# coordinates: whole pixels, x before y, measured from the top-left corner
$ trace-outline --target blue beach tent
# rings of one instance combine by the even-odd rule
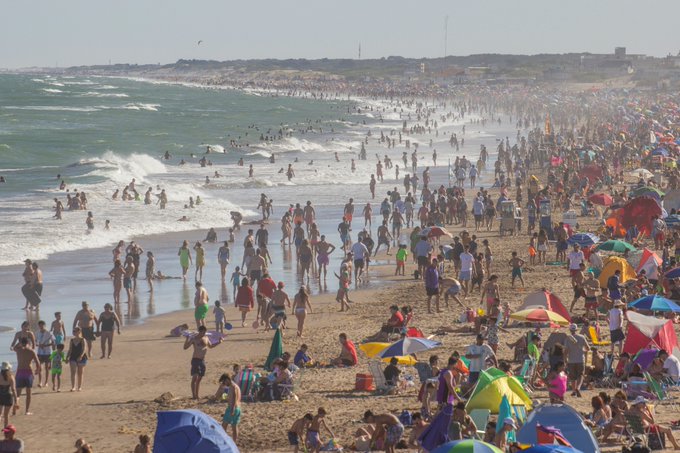
[[[157,427],[154,442],[153,453],[240,453],[232,438],[227,435],[220,424],[213,418],[198,410],[178,410],[174,411],[157,411]]]
[[[553,427],[559,429],[566,440],[570,442],[574,448],[586,453],[601,453],[598,444],[592,432],[585,424],[583,419],[578,412],[568,405],[564,404],[553,405],[551,404],[544,404],[535,408],[529,415],[526,422],[517,433],[517,442],[525,444],[537,445],[537,434],[536,425],[539,424],[546,427]]]

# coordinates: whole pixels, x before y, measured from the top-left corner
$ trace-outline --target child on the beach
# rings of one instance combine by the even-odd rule
[[[61,318],[61,312],[54,312],[55,319],[52,323],[50,328],[50,332],[54,335],[55,339],[55,345],[63,344],[65,339],[65,328],[64,323]]]
[[[320,429],[323,427],[329,434],[331,438],[335,437],[333,433],[326,424],[324,419],[327,414],[326,410],[322,407],[318,409],[317,414],[313,418],[307,430],[306,437],[306,443],[311,452],[318,453],[323,445],[320,438]]]
[[[408,250],[406,244],[400,244],[397,252],[396,253],[396,266],[395,275],[400,275],[405,276],[405,264],[408,254]]]
[[[233,243],[235,242],[235,236],[233,228],[229,228],[228,231],[229,237],[228,242]]]
[[[240,267],[236,266],[234,271],[231,275],[230,280],[232,282],[233,288],[233,297],[235,298],[239,287],[241,283],[239,278],[247,276],[245,275],[247,274],[242,274],[240,271]]]
[[[223,429],[226,431],[228,426],[232,425],[232,437],[234,442],[238,442],[238,424],[240,423],[241,413],[241,390],[231,378],[228,374],[224,378],[224,386],[228,388],[227,397],[227,406],[223,416],[222,425]]]
[[[339,288],[336,297],[337,302],[341,303],[340,312],[344,311],[349,310],[351,301],[349,298],[350,276],[347,266],[343,265],[341,275],[334,273],[334,275],[338,278],[339,282]]]
[[[300,448],[300,439],[304,439],[304,434],[305,430],[307,430],[313,419],[312,413],[306,413],[303,417],[296,420],[291,427],[287,433],[288,437],[289,444],[294,447],[294,453],[298,452]],[[306,448],[303,449],[306,451]]]
[[[139,436],[139,442],[135,448],[133,453],[151,453],[150,437],[148,435],[144,434]]]
[[[524,286],[524,281],[522,275],[522,268],[525,264],[525,261],[518,257],[516,251],[512,251],[512,257],[508,263],[512,268],[512,275],[511,286],[514,287],[515,279],[519,278],[523,288]]]
[[[219,300],[214,301],[215,308],[213,309],[213,313],[215,317],[216,331],[220,333],[224,333],[224,329],[225,311],[221,304]]]
[[[538,233],[533,233],[533,234],[530,240],[529,249],[530,262],[531,266],[536,264],[537,246]]]
[[[53,391],[60,391],[62,368],[66,358],[64,351],[64,343],[58,343],[54,351],[50,354],[49,361],[51,366],[50,370],[52,383],[52,387]]]

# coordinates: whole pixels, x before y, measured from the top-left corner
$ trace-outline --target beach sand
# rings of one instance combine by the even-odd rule
[[[108,452],[132,451],[139,433],[153,436],[156,422],[155,411],[185,408],[197,408],[220,420],[224,410],[224,403],[209,403],[207,397],[215,392],[219,375],[230,370],[232,365],[253,363],[260,370],[269,350],[273,332],[256,332],[250,327],[234,327],[223,344],[207,353],[207,376],[203,380],[199,404],[190,400],[189,367],[191,352],[182,350],[183,339],[165,337],[173,326],[186,322],[193,326],[193,310],[183,310],[151,318],[144,324],[127,328],[115,338],[113,359],[94,359],[86,367],[84,391],[68,395],[69,384],[66,372],[61,394],[36,388],[33,405],[35,416],[20,415],[11,419],[33,452],[66,451],[78,437],[85,437],[97,451]],[[328,279],[329,293],[311,297],[314,313],[308,316],[304,340],[295,339],[295,317],[289,316],[289,328],[285,331],[284,350],[294,354],[303,340],[314,359],[327,361],[339,353],[338,334],[344,332],[357,343],[377,330],[389,316],[388,307],[393,304],[411,305],[416,309],[413,324],[429,335],[442,326],[453,327],[457,332],[436,337],[444,346],[432,352],[444,358],[456,350],[461,352],[475,340],[469,325],[456,323],[463,309],[454,303],[440,315],[427,315],[423,285],[407,275],[415,268],[409,261],[406,277],[394,277],[393,258],[381,254],[370,271],[372,280],[380,279],[385,282],[379,286],[351,292],[351,298],[356,302],[348,313],[339,313],[334,297],[336,281]],[[350,368],[303,369],[300,388],[296,393],[300,400],[265,403],[244,403],[239,446],[243,451],[288,451],[286,432],[295,419],[322,406],[329,410],[328,423],[343,446],[350,446],[364,410],[399,412],[405,409],[420,410],[416,397],[417,387],[410,387],[400,395],[378,396],[371,393],[354,391],[355,373],[368,373],[367,358],[359,351],[359,366]],[[527,289],[510,288],[510,268],[507,264],[511,251],[516,250],[524,257],[527,253],[528,236],[505,237],[501,242],[495,231],[478,233],[480,239],[490,237],[495,259],[492,271],[500,276],[501,296],[515,309],[528,293],[545,287],[559,295],[568,307],[572,294],[567,271],[563,266],[526,266]],[[500,336],[499,359],[512,359],[512,351],[504,344],[527,332],[527,328],[510,328]],[[583,412],[589,411],[589,401],[594,391],[586,391],[583,398],[567,397],[567,402]],[[239,326],[238,313],[233,307],[227,307],[227,321]],[[479,307],[479,294],[476,290],[465,302],[472,307]],[[659,412],[660,420],[666,423],[674,417],[669,412]],[[539,390],[532,397],[547,401],[547,392]],[[173,398],[157,399],[169,391]],[[583,311],[582,300],[577,306],[576,313]],[[454,226],[451,231],[457,234],[463,229]],[[412,368],[407,368],[407,373],[416,375]],[[426,359],[431,354],[422,354],[420,359]],[[251,324],[255,316],[251,312],[249,319]],[[98,358],[98,344],[94,350]]]

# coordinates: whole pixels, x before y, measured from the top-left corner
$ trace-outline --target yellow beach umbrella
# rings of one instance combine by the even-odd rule
[[[511,318],[517,320],[531,322],[549,322],[563,326],[567,326],[571,323],[562,316],[552,311],[547,310],[544,308],[535,307],[537,308],[530,308],[516,312],[510,315]]]
[[[376,357],[380,352],[386,348],[391,345],[391,343],[375,342],[359,344],[359,349],[365,353],[367,357],[372,358]],[[401,365],[414,365],[417,361],[414,357],[410,356],[397,356],[398,363]],[[390,362],[391,356],[380,360],[386,363]]]

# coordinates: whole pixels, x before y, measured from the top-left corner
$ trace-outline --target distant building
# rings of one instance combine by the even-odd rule
[[[616,59],[625,59],[626,57],[626,47],[616,47],[614,51],[614,55]]]

